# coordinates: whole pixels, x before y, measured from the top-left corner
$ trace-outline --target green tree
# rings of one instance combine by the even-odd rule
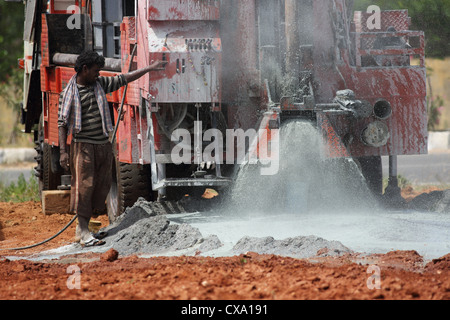
[[[19,124],[20,110],[20,103],[23,97],[23,79],[24,73],[18,66],[18,59],[23,57],[24,51],[23,37],[24,21],[24,6],[23,2],[8,2],[0,0],[0,96],[2,101],[11,109],[13,116],[13,128],[5,142],[10,145],[15,145],[21,129]]]
[[[20,2],[7,2],[3,0],[0,0],[0,85],[9,79],[12,73],[17,72],[18,59],[23,56],[23,39],[24,17],[24,5]]]
[[[411,29],[425,31],[426,41],[426,48],[427,56],[431,57],[442,58],[450,55],[450,0],[365,0],[354,0],[355,10],[365,11],[371,5],[378,5],[383,10],[408,9],[412,22]]]

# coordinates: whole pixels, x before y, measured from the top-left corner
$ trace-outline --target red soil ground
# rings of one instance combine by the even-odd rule
[[[389,300],[431,299],[450,300],[450,254],[432,261],[425,261],[416,251],[396,251],[378,255],[351,254],[337,258],[314,258],[302,260],[271,255],[260,255],[252,252],[239,256],[218,258],[202,257],[156,257],[152,258],[122,257],[119,253],[111,251],[103,254],[86,253],[81,255],[64,257],[57,261],[32,262],[28,260],[31,254],[58,247],[72,242],[75,230],[74,224],[63,234],[48,244],[27,251],[0,251],[0,300],[66,300],[143,299],[166,300],[249,300],[357,299],[368,300],[374,299]],[[29,245],[48,238],[58,231],[72,219],[70,215],[43,216],[40,203],[29,202],[20,204],[0,203],[0,249]],[[108,223],[106,218],[99,218],[105,227]],[[8,256],[21,257],[19,261]]]

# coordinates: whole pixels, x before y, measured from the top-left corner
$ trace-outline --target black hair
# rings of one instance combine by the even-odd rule
[[[105,58],[94,51],[86,51],[81,54],[78,57],[76,61],[75,68],[76,73],[80,73],[85,65],[89,68],[90,68],[95,65],[98,65],[102,69],[105,65]]]

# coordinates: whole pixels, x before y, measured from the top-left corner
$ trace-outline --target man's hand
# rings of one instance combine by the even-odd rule
[[[155,71],[160,70],[164,70],[167,63],[167,61],[155,60],[157,61],[152,61],[152,64],[148,67],[152,70]]]
[[[61,150],[60,153],[60,164],[63,169],[63,170],[67,171],[69,168],[70,167],[69,162],[69,156],[67,152],[63,150]]]
[[[157,61],[152,61],[152,63],[148,66],[144,68],[125,74],[124,75],[125,78],[127,82],[128,83],[132,82],[140,78],[144,75],[151,71],[159,71],[164,70],[165,66],[167,63],[167,61],[155,60]]]
[[[62,168],[65,172],[69,170],[69,156],[67,151],[67,128],[61,125],[58,129],[59,134],[60,154],[60,164]]]

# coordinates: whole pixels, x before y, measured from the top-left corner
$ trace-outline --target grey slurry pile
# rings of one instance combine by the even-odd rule
[[[424,193],[418,196],[408,203],[406,206],[408,209],[426,212],[446,213],[450,213],[450,190],[444,190],[440,191],[435,191],[428,193]]]
[[[152,203],[147,202],[140,198],[133,207],[127,209],[123,215],[114,223],[102,231],[108,231],[107,243],[123,255],[140,254],[161,254],[189,249],[203,252],[215,249],[221,246],[221,243],[217,237],[212,236],[204,238],[198,229],[194,228],[187,224],[172,224],[166,216],[161,214],[161,210]]]
[[[186,255],[190,256],[200,254],[204,256],[229,256],[242,254],[248,252],[256,252],[260,254],[272,254],[297,258],[307,258],[321,256],[337,256],[352,252],[353,251],[338,241],[330,241],[314,235],[301,235],[284,239],[275,239],[271,237],[251,237],[244,234],[234,243],[225,243],[216,235],[203,236],[200,230],[188,223],[178,222],[159,208],[160,204],[147,202],[141,198],[133,207],[127,209],[123,215],[113,224],[102,230],[107,232],[106,245],[102,250],[113,248],[122,256],[133,255]],[[450,190],[424,194],[409,202],[404,213],[415,211],[426,212],[450,213]],[[196,212],[188,209],[185,213]],[[209,210],[202,211],[208,216]],[[217,224],[220,224],[220,219],[218,219]],[[215,210],[210,213],[216,214]]]
[[[198,254],[216,256],[215,250],[222,248],[225,244],[215,235],[204,237],[198,229],[186,223],[173,223],[150,203],[141,199],[132,207],[127,209],[125,213],[113,224],[102,231],[108,231],[107,246],[115,249],[123,256],[136,254],[141,255],[194,255]],[[280,240],[269,237],[260,238],[244,236],[224,255],[237,255],[251,251],[263,254],[274,254],[299,258],[317,257],[318,253],[322,256],[335,256],[351,251],[339,242],[326,240],[315,236],[302,236]]]

